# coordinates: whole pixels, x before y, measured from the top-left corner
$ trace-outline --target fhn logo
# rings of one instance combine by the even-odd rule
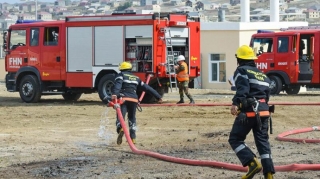
[[[268,67],[267,63],[256,63],[257,68],[261,70],[265,69],[269,68]]]
[[[22,58],[9,58],[9,67],[15,68],[19,68],[22,64]]]

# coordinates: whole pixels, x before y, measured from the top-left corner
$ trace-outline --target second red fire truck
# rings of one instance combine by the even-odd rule
[[[119,14],[104,16],[84,16],[68,17],[62,21],[19,21],[15,24],[10,26],[4,37],[5,63],[7,74],[5,78],[7,90],[11,92],[19,92],[22,100],[27,103],[38,102],[43,95],[61,94],[65,100],[78,100],[83,93],[90,93],[97,92],[102,100],[106,95],[110,95],[115,75],[118,71],[118,64],[124,61],[130,61],[133,66],[133,72],[145,82],[150,75],[149,85],[155,89],[162,95],[176,85],[173,68],[175,59],[178,55],[185,55],[189,68],[189,73],[191,80],[200,75],[200,25],[199,18],[184,14],[156,13],[158,14]],[[152,102],[154,98],[146,93],[144,102]]]
[[[298,94],[302,85],[309,88],[320,88],[320,28],[311,26],[309,27],[292,27],[283,29],[279,32],[260,30],[252,36],[251,45],[258,56],[258,60],[256,62],[257,67],[263,71],[271,80],[271,94],[278,94],[282,91],[284,91],[288,94]]]

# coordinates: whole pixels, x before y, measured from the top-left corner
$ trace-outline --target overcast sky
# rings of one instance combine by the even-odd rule
[[[21,3],[24,1],[18,0],[0,0],[0,3],[6,3],[4,2],[11,4],[17,3]],[[38,0],[38,2],[53,2],[56,0]],[[29,1],[33,1],[35,0],[31,0]]]

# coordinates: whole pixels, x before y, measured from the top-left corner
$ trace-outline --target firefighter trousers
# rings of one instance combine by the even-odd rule
[[[189,93],[189,89],[188,87],[189,81],[183,81],[179,82],[178,80],[178,87],[179,91],[180,99],[183,99],[184,98],[184,94],[190,99],[188,100],[193,100],[193,98],[191,94]]]
[[[129,130],[131,139],[135,139],[136,137],[136,113],[137,103],[135,102],[128,101],[124,101],[124,102],[121,106],[121,111],[123,119],[125,120],[126,115],[128,112],[128,118]],[[117,131],[119,134],[120,129],[122,128],[119,119],[117,115],[116,125],[117,127]]]
[[[268,122],[269,117],[261,117],[261,122],[262,124],[261,131],[257,125],[257,118],[253,117],[248,118],[248,123],[244,124],[243,125],[237,117],[234,122],[228,141],[234,151],[239,159],[243,166],[248,166],[249,162],[256,156],[251,150],[244,142],[248,133],[252,130],[253,132],[254,140],[258,151],[261,158],[261,163],[263,167],[263,173],[265,174],[269,172],[275,173],[274,165],[271,156],[271,152],[269,140],[268,129]]]

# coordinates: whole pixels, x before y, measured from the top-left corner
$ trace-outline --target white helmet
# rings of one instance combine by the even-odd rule
[[[185,58],[183,55],[179,55],[177,61],[178,62],[186,59]]]

